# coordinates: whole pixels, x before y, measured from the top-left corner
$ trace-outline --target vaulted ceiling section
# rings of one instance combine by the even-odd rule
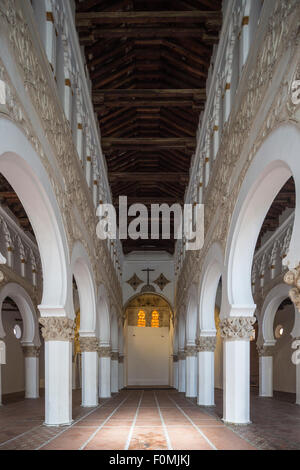
[[[206,83],[213,47],[217,43],[222,23],[221,0],[160,0],[77,0],[76,24],[81,44],[84,48],[88,68],[92,84],[92,99],[100,124],[103,151],[107,161],[109,179],[114,199],[117,204],[119,195],[128,195],[128,203],[140,202],[148,205],[152,203],[182,203],[188,179],[190,163],[196,144],[196,134],[200,113],[204,108],[206,97]],[[173,253],[175,240],[128,240],[123,243],[124,251],[163,249]]]

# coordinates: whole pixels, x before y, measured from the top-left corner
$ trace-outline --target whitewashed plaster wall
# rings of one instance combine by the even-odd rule
[[[3,311],[2,314],[2,318],[4,329],[6,334],[5,338],[6,348],[6,364],[1,366],[2,384],[2,395],[11,393],[24,391],[25,387],[25,378],[24,357],[20,340],[16,338],[13,332],[13,328],[17,323],[22,329],[22,323],[15,321],[17,319],[22,320],[21,316],[19,312]]]
[[[174,304],[174,261],[173,256],[165,252],[151,252],[150,254],[147,252],[132,252],[124,257],[122,283],[123,295],[123,305],[133,296],[139,293],[141,289],[147,282],[147,273],[142,271],[142,270],[147,268],[156,270],[150,273],[150,283],[155,287],[156,293],[161,294],[167,298],[173,306]],[[165,287],[162,291],[153,281],[158,278],[161,273],[171,282],[165,286]],[[135,290],[126,282],[135,274],[144,282]]]
[[[170,346],[169,331],[168,327],[157,328],[128,326],[127,358],[128,362],[127,366],[128,370],[127,385],[170,385],[169,366],[170,359],[169,348]]]

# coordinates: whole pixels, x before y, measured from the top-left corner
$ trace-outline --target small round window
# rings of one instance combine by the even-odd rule
[[[16,324],[13,329],[13,332],[16,338],[19,339],[20,339],[22,335],[22,331],[19,325],[17,324]]]
[[[284,333],[284,329],[282,325],[277,325],[276,329],[275,330],[275,335],[276,339],[278,339],[282,337]]]

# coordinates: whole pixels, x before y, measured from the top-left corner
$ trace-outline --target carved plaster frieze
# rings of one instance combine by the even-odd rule
[[[99,357],[106,357],[110,358],[111,356],[111,349],[108,345],[108,347],[104,347],[102,346],[98,348],[98,353]]]
[[[197,347],[197,351],[200,352],[214,352],[216,347],[216,336],[200,336],[196,341]]]
[[[34,346],[32,346],[22,345],[22,348],[24,357],[39,357],[40,353],[40,347]]]
[[[42,326],[42,334],[45,341],[73,341],[74,339],[75,324],[73,320],[65,317],[44,317],[39,319],[39,322]]]
[[[221,337],[227,340],[250,340],[253,334],[253,326],[256,321],[256,317],[230,317],[220,321],[220,325]]]
[[[290,270],[285,274],[284,278],[284,282],[290,286],[292,286],[291,290],[290,288],[289,294],[290,298],[295,305],[299,312],[300,312],[300,264],[295,268]]]
[[[80,348],[81,352],[97,352],[99,347],[98,343],[98,339],[95,337],[79,337]]]

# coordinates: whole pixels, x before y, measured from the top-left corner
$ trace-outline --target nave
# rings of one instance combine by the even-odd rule
[[[1,429],[0,434],[0,450],[216,450],[297,450],[300,445],[300,408],[292,402],[288,394],[283,393],[277,398],[260,398],[254,389],[251,395],[252,423],[245,426],[226,425],[222,421],[222,392],[216,389],[216,407],[200,407],[196,405],[196,400],[187,398],[173,389],[163,388],[125,389],[111,398],[101,400],[97,407],[87,409],[80,407],[80,391],[73,391],[73,424],[63,427],[43,427],[44,405],[44,398],[33,400],[23,400],[17,396],[9,398],[6,406],[0,408]]]

